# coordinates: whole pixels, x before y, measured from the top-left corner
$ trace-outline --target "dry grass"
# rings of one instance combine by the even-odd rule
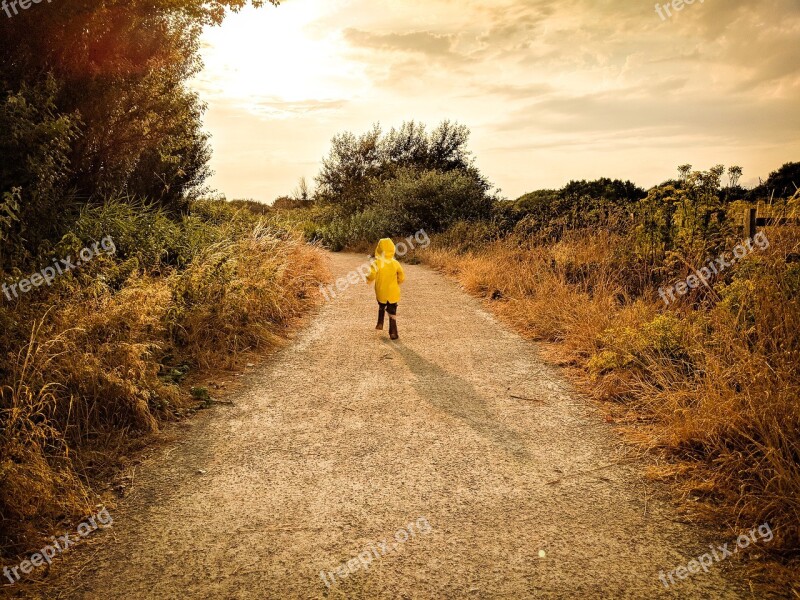
[[[482,250],[463,253],[433,241],[429,250],[418,253],[423,262],[457,279],[469,293],[486,300],[497,315],[530,339],[557,343],[563,361],[583,369],[585,389],[608,406],[634,442],[667,458],[669,465],[659,476],[673,480],[700,517],[711,517],[737,531],[769,521],[776,538],[764,550],[772,560],[761,572],[762,578],[799,595],[800,500],[800,265],[790,259],[798,253],[797,231],[790,228],[769,229],[770,249],[750,255],[714,287],[719,299],[686,298],[667,309],[653,287],[638,295],[631,292],[619,256],[624,255],[625,240],[606,233],[582,233],[548,246],[530,247],[513,239],[487,244]]]
[[[278,239],[260,226],[249,236],[236,242],[225,241],[213,245],[204,250],[176,282],[174,310],[178,311],[180,328],[173,333],[185,351],[203,368],[222,365],[232,367],[241,353],[278,345],[285,339],[287,330],[317,296],[319,283],[328,277],[322,266],[320,249],[305,244],[298,238]]]
[[[46,530],[64,518],[79,518],[90,513],[98,499],[92,484],[106,474],[130,441],[147,439],[164,419],[173,419],[194,402],[185,388],[165,375],[176,365],[187,365],[195,374],[209,368],[234,368],[244,352],[263,351],[280,345],[300,317],[317,302],[319,283],[327,278],[320,251],[294,236],[269,230],[256,221],[247,233],[214,235],[225,240],[204,245],[186,268],[136,269],[120,280],[118,260],[98,260],[76,276],[68,275],[50,289],[30,294],[15,304],[0,305],[0,323],[6,333],[0,369],[0,554],[15,555],[33,548]]]

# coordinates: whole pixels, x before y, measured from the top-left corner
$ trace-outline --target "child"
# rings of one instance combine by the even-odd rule
[[[395,246],[391,239],[385,238],[379,241],[375,253],[375,259],[372,263],[367,278],[368,282],[375,282],[376,297],[379,304],[379,310],[377,330],[383,330],[385,311],[389,313],[390,322],[389,333],[392,340],[398,339],[396,316],[398,303],[400,299],[400,286],[405,280],[404,272],[400,263],[394,258],[395,252]]]

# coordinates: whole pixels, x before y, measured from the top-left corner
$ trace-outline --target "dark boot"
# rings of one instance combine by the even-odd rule
[[[393,341],[394,340],[398,339],[397,323],[396,318],[397,310],[398,306],[397,303],[392,304],[387,302],[387,311],[389,312],[390,320],[390,325],[389,329],[390,337]]]
[[[377,325],[375,330],[384,330],[384,324],[386,307],[383,303],[379,303],[379,312]]]

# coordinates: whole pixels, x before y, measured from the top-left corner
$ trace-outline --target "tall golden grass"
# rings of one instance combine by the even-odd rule
[[[133,444],[144,444],[162,421],[173,419],[193,402],[188,391],[164,375],[177,365],[190,367],[199,377],[205,369],[235,368],[246,353],[268,350],[282,343],[298,319],[317,302],[319,284],[328,278],[320,250],[295,235],[269,228],[258,218],[238,217],[208,206],[229,216],[218,224],[191,225],[204,231],[188,262],[180,267],[161,264],[155,269],[129,268],[121,257],[100,257],[78,273],[65,275],[49,289],[36,290],[13,304],[0,304],[4,341],[0,366],[0,550],[9,556],[31,549],[49,525],[65,517],[89,515],[97,500],[92,485],[113,466],[121,451]],[[234,229],[228,223],[239,220]]]
[[[758,548],[772,557],[765,575],[776,586],[800,595],[798,550],[800,546],[800,264],[795,262],[800,244],[796,227],[768,228],[769,248],[749,255],[714,285],[714,295],[688,297],[666,308],[654,286],[634,295],[630,291],[628,272],[620,258],[626,254],[626,238],[599,231],[574,232],[555,244],[532,246],[512,237],[466,251],[452,243],[447,235],[434,237],[428,250],[418,253],[420,260],[458,280],[469,293],[484,299],[498,316],[530,339],[554,343],[556,360],[581,368],[580,386],[604,404],[632,441],[666,459],[666,465],[651,474],[674,481],[700,518],[713,518],[737,529],[769,522],[776,536],[770,547]]]

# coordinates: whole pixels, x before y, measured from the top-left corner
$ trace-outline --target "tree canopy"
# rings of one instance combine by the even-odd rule
[[[396,178],[400,172],[405,170],[450,172],[459,171],[472,177],[486,193],[490,186],[474,166],[472,154],[467,148],[470,132],[466,126],[445,120],[429,133],[425,125],[414,121],[405,122],[399,127],[384,133],[380,125],[376,124],[368,131],[358,136],[350,132],[339,133],[332,139],[330,152],[323,160],[321,171],[317,177],[319,201],[335,203],[355,210],[363,207],[369,200],[369,189],[377,183]]]
[[[791,198],[800,188],[800,162],[788,162],[775,171],[771,172],[767,180],[753,190],[753,197],[757,199],[760,198]]]
[[[185,82],[201,68],[198,52],[201,28],[221,23],[227,10],[238,11],[248,3],[244,0],[61,0],[56,4],[39,3],[9,16],[0,12],[0,162],[0,213],[7,216],[0,224],[0,243],[10,240],[31,251],[58,228],[54,218],[73,203],[100,202],[111,196],[144,197],[172,212],[184,211],[188,201],[199,193],[208,174],[210,150],[200,122],[205,106],[187,87]],[[254,7],[268,3],[261,0],[251,0]]]

